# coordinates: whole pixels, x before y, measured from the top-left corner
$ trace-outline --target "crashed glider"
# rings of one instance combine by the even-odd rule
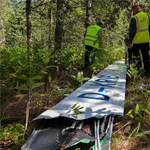
[[[47,110],[35,118],[34,120],[42,120],[34,130],[26,142],[22,147],[21,150],[110,150],[110,146],[113,124],[114,116],[119,115],[123,116],[124,114],[125,87],[126,85],[126,66],[123,59],[122,61],[117,61],[103,70],[80,87],[60,102],[51,108]]]

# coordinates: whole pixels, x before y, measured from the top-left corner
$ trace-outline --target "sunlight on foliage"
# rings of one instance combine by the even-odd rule
[[[1,129],[1,133],[2,132],[0,136],[0,140],[12,140],[17,142],[18,138],[23,135],[24,131],[24,126],[21,124],[19,123],[14,126],[12,125],[8,125],[7,127]]]
[[[91,79],[87,77],[83,77],[83,72],[81,71],[80,73],[79,71],[77,75],[73,75],[70,77],[79,83],[79,86],[83,85],[83,82],[88,80]]]

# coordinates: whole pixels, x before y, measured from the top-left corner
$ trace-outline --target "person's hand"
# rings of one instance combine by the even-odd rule
[[[131,43],[128,45],[130,50],[131,48],[132,50],[132,46],[133,47]]]

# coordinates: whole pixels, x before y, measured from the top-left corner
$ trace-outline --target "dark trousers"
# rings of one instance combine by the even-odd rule
[[[85,45],[86,52],[85,53],[85,67],[89,66],[93,63],[95,56],[96,50],[98,49],[95,49],[95,48],[91,46]],[[91,57],[91,62],[90,60]]]
[[[133,44],[133,49],[132,47],[133,53],[133,54],[136,58],[135,57],[135,62],[138,69],[138,71],[141,66],[141,60],[139,54],[139,50],[141,50],[143,61],[145,73],[145,75],[149,75],[150,71],[149,53],[148,54],[149,48],[149,43],[144,43],[140,44]]]
[[[134,66],[131,64],[135,63],[135,58],[133,56],[133,50],[128,48],[128,61],[129,65]],[[139,51],[138,57],[140,58],[139,63],[139,65],[137,66],[141,67],[142,65],[142,60],[140,54],[140,53]]]
[[[132,56],[133,54],[132,49],[129,49],[128,47],[128,59],[129,65],[133,66],[132,65],[133,60]]]

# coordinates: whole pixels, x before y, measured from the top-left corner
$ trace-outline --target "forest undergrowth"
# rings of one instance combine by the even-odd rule
[[[132,14],[131,6],[135,3],[139,4],[143,12],[150,13],[150,2],[147,0],[126,0],[122,1],[114,0],[85,0],[66,0],[62,1],[58,0],[46,0],[42,1],[36,0],[1,0],[0,7],[0,65],[0,102],[1,106],[0,133],[0,150],[18,150],[25,142],[39,121],[31,121],[44,111],[55,105],[99,72],[112,63],[125,57],[124,40],[128,35],[129,25]],[[132,67],[127,73],[127,79],[125,105],[125,112],[123,117],[115,117],[111,146],[113,150],[150,150],[150,144],[149,140],[150,136],[150,79],[144,78],[142,69],[139,73]],[[87,26],[96,24],[101,21],[104,25],[103,32],[103,41],[96,53],[95,60],[92,66],[88,68],[84,68],[85,49],[84,42],[84,34]]]
[[[5,88],[1,89],[3,90],[1,102],[2,105],[1,110],[1,134],[0,138],[1,150],[18,150],[26,140],[31,133],[35,126],[37,125],[38,121],[31,121],[41,113],[51,107],[55,105],[72,92],[78,87],[101,70],[97,70],[96,72],[90,70],[90,69],[81,68],[73,71],[74,72],[68,73],[63,71],[59,74],[57,74],[57,78],[50,80],[50,84],[47,84],[47,87],[41,86],[36,89],[36,92],[32,91],[29,122],[28,128],[24,136],[25,127],[26,109],[26,104],[28,100],[27,92],[18,93],[16,89],[8,93]],[[134,74],[130,72],[130,74],[127,72],[126,96],[125,101],[125,112],[124,116],[115,117],[111,146],[113,150],[124,150],[122,149],[131,150],[149,150],[150,148],[149,140],[150,136],[150,83],[148,78],[143,78]]]

